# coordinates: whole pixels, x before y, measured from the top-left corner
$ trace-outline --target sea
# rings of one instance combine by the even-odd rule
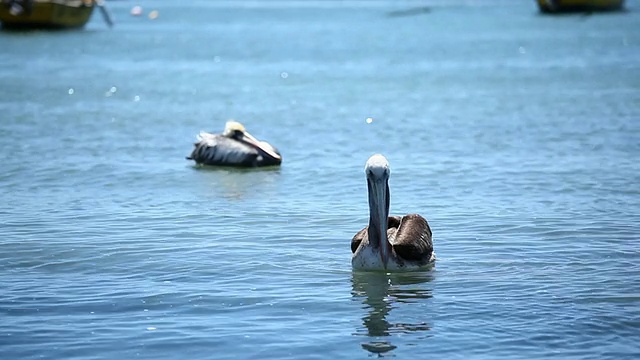
[[[0,359],[15,359],[279,359],[640,359],[640,4],[629,0],[622,12],[541,15],[534,0],[300,0],[168,1],[106,1],[114,26],[109,28],[98,9],[83,29],[56,31],[0,31]],[[402,273],[352,271],[350,239],[369,222],[364,162],[378,152],[390,161],[391,215],[419,213],[430,222],[437,259],[434,268]],[[228,119],[240,120],[251,134],[274,145],[283,155],[282,166],[254,169],[199,167],[187,159],[199,131],[221,132]],[[131,16],[132,7],[140,5],[141,15]]]

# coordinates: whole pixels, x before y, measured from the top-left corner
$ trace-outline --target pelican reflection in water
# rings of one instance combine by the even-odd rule
[[[432,232],[426,219],[417,214],[409,214],[401,217],[395,216],[389,217],[390,195],[388,180],[390,175],[389,163],[384,156],[377,154],[369,158],[365,166],[365,172],[367,180],[369,204],[369,225],[355,234],[351,241],[352,259],[352,265],[354,269],[372,270],[416,270],[432,264],[435,260],[435,254],[433,250]]]
[[[228,121],[222,134],[212,134],[204,131],[199,134],[193,150],[190,156],[186,157],[187,160],[194,160],[197,164],[227,166],[252,167],[280,165],[282,161],[282,157],[276,148],[266,142],[258,140],[246,131],[245,127],[241,123],[234,121]]]
[[[394,350],[400,343],[394,341],[394,335],[400,335],[397,339],[405,342],[427,338],[425,332],[431,329],[427,319],[429,312],[424,310],[424,302],[432,297],[431,288],[427,285],[433,278],[430,272],[413,272],[393,273],[371,272],[352,272],[352,296],[354,300],[361,301],[364,312],[362,320],[362,328],[357,329],[354,335],[368,337],[372,340],[361,343],[362,348],[372,353],[381,354]],[[390,322],[387,318],[392,309],[416,306],[417,311],[402,312],[412,314],[410,319],[401,319],[397,322]]]

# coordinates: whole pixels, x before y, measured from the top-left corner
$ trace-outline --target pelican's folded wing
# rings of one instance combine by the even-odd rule
[[[256,150],[238,141],[219,135],[201,132],[198,137],[199,141],[194,144],[195,146],[190,158],[201,164],[214,165],[241,166],[252,166],[255,164],[258,154]]]
[[[351,241],[351,249],[352,253],[355,253],[358,248],[363,241],[368,237],[368,226],[367,226],[361,230],[357,233],[354,236]]]
[[[419,262],[425,264],[431,261],[433,253],[432,232],[426,219],[417,214],[410,214],[402,217],[395,237],[392,243],[393,248],[398,255],[404,259]]]

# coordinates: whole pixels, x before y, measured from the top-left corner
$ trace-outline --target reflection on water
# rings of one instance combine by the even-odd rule
[[[362,322],[363,328],[357,329],[354,335],[376,338],[362,344],[363,349],[376,354],[381,355],[396,348],[389,338],[396,334],[419,332],[430,330],[429,324],[423,321],[415,321],[415,319],[406,319],[406,321],[392,322],[387,319],[392,309],[420,302],[433,297],[428,283],[433,279],[431,272],[399,273],[364,272],[352,272],[352,295],[354,299],[361,300],[365,311]]]
[[[221,195],[226,198],[233,199],[242,199],[247,193],[254,194],[258,191],[268,191],[276,178],[280,175],[280,167],[238,168],[228,167],[201,166],[197,165],[192,167],[211,176],[204,176],[206,183],[206,187],[211,190],[217,195]]]

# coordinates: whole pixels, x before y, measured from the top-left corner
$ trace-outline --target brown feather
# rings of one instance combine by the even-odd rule
[[[402,217],[393,241],[390,241],[394,250],[399,257],[405,260],[423,263],[430,261],[433,251],[432,232],[426,219],[417,214],[409,214]]]
[[[367,226],[354,235],[354,236],[351,241],[351,249],[352,253],[355,253],[358,248],[366,237],[368,243],[368,234],[367,229],[368,231],[368,226]]]

